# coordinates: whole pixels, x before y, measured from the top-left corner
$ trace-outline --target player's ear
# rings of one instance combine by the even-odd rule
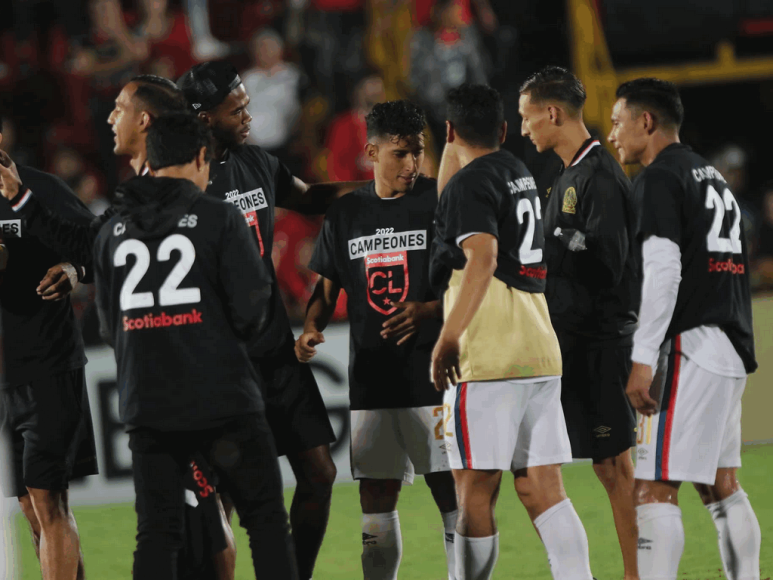
[[[207,162],[206,158],[207,152],[206,147],[202,147],[199,151],[196,157],[196,167],[197,171],[201,172],[206,168]]]
[[[647,134],[652,134],[657,128],[657,123],[655,117],[648,111],[643,111],[641,117],[643,124],[643,126]]]
[[[365,144],[365,149],[367,157],[370,161],[375,163],[377,161],[378,151],[378,147],[374,144],[369,142]]]
[[[500,144],[504,144],[505,140],[506,140],[508,127],[507,121],[504,121],[502,126],[500,130]]]
[[[549,105],[548,110],[550,123],[557,126],[561,126],[563,123],[562,115],[562,111],[557,107],[553,105]]]
[[[453,143],[456,138],[456,133],[453,125],[450,121],[446,120],[446,127],[447,131],[446,140],[447,143]]]
[[[143,132],[147,130],[150,125],[152,121],[152,117],[150,115],[147,111],[143,111],[140,116],[140,127]]]
[[[198,118],[207,125],[211,125],[211,116],[209,113],[204,111],[200,111],[197,115]]]

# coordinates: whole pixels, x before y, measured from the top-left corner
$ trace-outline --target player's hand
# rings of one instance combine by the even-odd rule
[[[451,337],[441,332],[432,354],[431,363],[431,378],[437,391],[442,392],[449,388],[449,384],[456,386],[461,376],[460,363],[460,346],[458,338]]]
[[[73,289],[78,281],[77,271],[73,265],[68,263],[61,263],[52,267],[47,271],[46,275],[41,281],[37,289],[37,294],[41,296],[43,300],[50,301],[56,301],[61,300],[67,296]]]
[[[295,354],[299,361],[303,363],[307,363],[318,353],[314,347],[325,342],[324,335],[320,332],[304,332],[297,340],[295,344]]]
[[[5,151],[0,150],[0,194],[8,200],[12,200],[18,194],[21,187],[21,181],[15,164]]]
[[[386,339],[394,337],[398,338],[397,344],[400,345],[407,341],[418,329],[423,321],[434,316],[437,302],[391,302],[391,305],[397,309],[397,312],[382,325],[381,338]]]
[[[649,395],[650,388],[653,378],[653,374],[651,366],[634,362],[632,368],[627,384],[626,393],[631,403],[636,410],[643,415],[648,416],[652,416],[657,410],[658,403]]]

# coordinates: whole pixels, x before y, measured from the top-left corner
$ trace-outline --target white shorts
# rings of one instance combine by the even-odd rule
[[[462,383],[446,391],[444,399],[445,421],[445,437],[449,450],[451,468],[456,469],[499,470],[515,470],[530,467],[572,462],[572,452],[560,400],[561,378],[536,378],[532,381],[515,380]]]
[[[669,358],[661,393],[652,393],[656,400],[660,399],[659,411],[651,417],[639,416],[635,475],[636,479],[662,481],[683,481],[714,485],[717,468],[736,468],[741,466],[741,400],[747,378],[734,378],[717,375],[702,368],[682,354],[674,353]]]
[[[446,445],[443,435],[443,406],[429,406],[415,408],[365,410],[351,410],[351,466],[353,479],[397,479],[411,485],[415,473],[423,474],[450,470]]]

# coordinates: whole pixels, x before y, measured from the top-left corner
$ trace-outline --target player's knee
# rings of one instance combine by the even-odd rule
[[[605,461],[598,463],[594,463],[593,468],[599,480],[609,495],[613,494],[622,487],[627,487],[630,491],[633,486],[633,480],[628,478],[626,473],[622,470],[612,461]]]
[[[297,484],[298,491],[308,494],[313,495],[319,498],[329,498],[332,494],[333,485],[337,476],[337,469],[333,461],[320,465],[315,468],[314,472],[298,479]]]
[[[708,505],[717,501],[714,496],[711,486],[705,484],[701,484],[695,483],[694,486],[701,500],[704,505]]]
[[[40,525],[44,529],[63,520],[69,520],[69,515],[67,506],[62,497],[62,492],[58,491],[28,489],[31,497],[31,506],[34,507],[33,512]]]

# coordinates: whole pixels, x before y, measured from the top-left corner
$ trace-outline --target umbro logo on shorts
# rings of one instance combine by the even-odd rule
[[[453,532],[445,532],[445,541],[449,543],[454,543],[454,537],[455,537]]]
[[[652,544],[652,540],[640,537],[638,540],[638,549],[641,550],[651,550],[652,548],[650,544]]]
[[[368,534],[363,532],[362,535],[362,541],[363,545],[374,545],[377,543],[374,539],[378,536]]]
[[[609,437],[609,433],[612,429],[612,428],[605,426],[600,426],[594,429],[593,428],[593,432],[596,433],[596,438]]]
[[[648,454],[648,450],[643,448],[638,448],[637,450],[637,454],[639,458],[643,458]]]

